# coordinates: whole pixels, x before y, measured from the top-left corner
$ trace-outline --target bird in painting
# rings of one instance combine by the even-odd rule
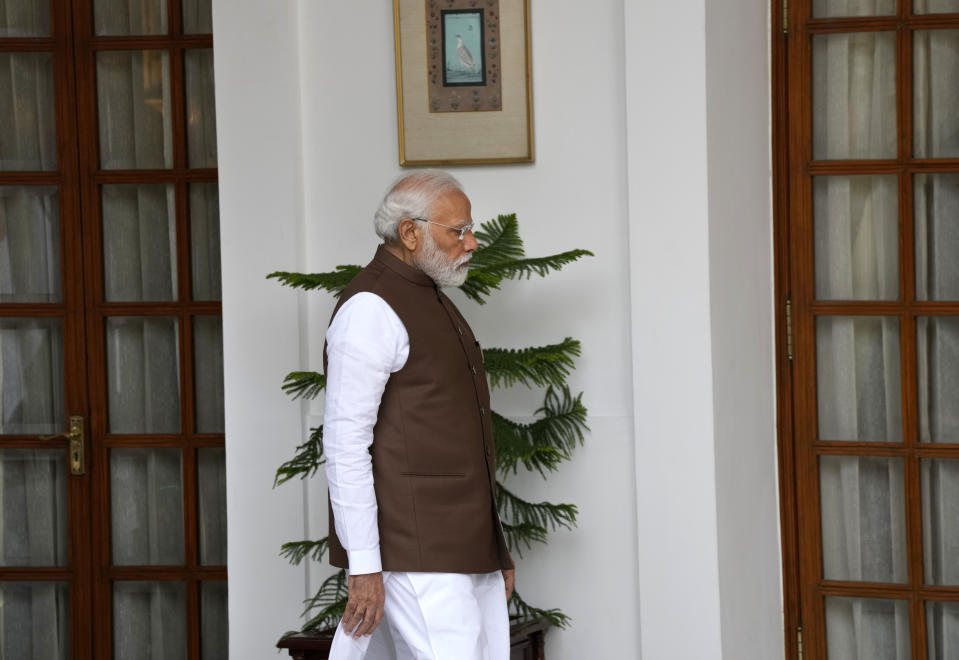
[[[461,35],[456,35],[457,43],[457,49],[456,51],[460,61],[464,68],[469,70],[472,74],[476,72],[474,61],[472,55],[469,50],[463,42]]]

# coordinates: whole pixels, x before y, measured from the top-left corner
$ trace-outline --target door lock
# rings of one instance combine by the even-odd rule
[[[69,458],[71,475],[85,475],[85,447],[84,420],[82,416],[69,416],[68,430],[64,433],[45,436],[41,436],[41,440],[45,440],[65,439],[69,440]]]

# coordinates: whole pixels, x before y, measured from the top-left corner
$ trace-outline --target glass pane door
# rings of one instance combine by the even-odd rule
[[[0,658],[15,660],[225,659],[227,652],[225,482],[217,165],[210,0],[0,0]]]
[[[796,349],[792,370],[801,622],[805,635],[807,657],[834,660],[959,658],[955,602],[959,600],[959,372],[959,46],[959,28],[954,7],[928,2],[806,0],[791,7],[788,41],[788,94],[795,112],[789,119],[791,154],[789,176],[790,289]]]
[[[213,59],[209,0],[183,3],[151,0],[92,0],[92,10],[77,30],[88,37],[77,84],[93,91],[80,111],[80,124],[88,142],[80,168],[89,170],[86,184],[85,253],[90,260],[88,294],[95,303],[88,316],[94,462],[105,479],[94,494],[94,507],[103,517],[92,549],[97,562],[106,567],[94,584],[94,609],[107,615],[94,640],[95,657],[172,660],[227,657],[222,351]]]
[[[74,104],[69,69],[70,34],[45,1],[6,0],[0,13],[0,657],[28,660],[79,658],[89,645],[89,566],[82,560],[89,543],[88,498],[85,458],[72,470],[66,433],[72,428],[87,434],[82,301],[76,178],[66,172],[77,157],[70,125],[57,125],[56,106]]]

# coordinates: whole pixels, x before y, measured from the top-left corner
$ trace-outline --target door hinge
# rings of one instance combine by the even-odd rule
[[[782,0],[781,7],[781,25],[783,34],[788,34],[789,28],[788,16],[789,10],[789,0]]]
[[[801,625],[796,628],[797,646],[797,656],[798,660],[804,660],[804,645],[803,628]]]
[[[785,321],[786,343],[786,356],[789,361],[793,361],[794,355],[793,330],[792,308],[791,299],[787,299],[785,303]]]

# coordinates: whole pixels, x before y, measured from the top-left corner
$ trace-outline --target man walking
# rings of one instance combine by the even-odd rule
[[[375,232],[384,240],[370,263],[346,288],[333,314],[325,350],[327,386],[323,444],[330,492],[330,558],[333,565],[349,569],[349,599],[331,651],[330,659],[505,660],[509,657],[509,629],[506,602],[513,589],[514,570],[494,504],[495,463],[488,391],[480,346],[462,315],[440,289],[464,283],[472,250],[476,249],[470,203],[456,179],[438,170],[422,170],[399,179],[389,190],[374,217]]]

